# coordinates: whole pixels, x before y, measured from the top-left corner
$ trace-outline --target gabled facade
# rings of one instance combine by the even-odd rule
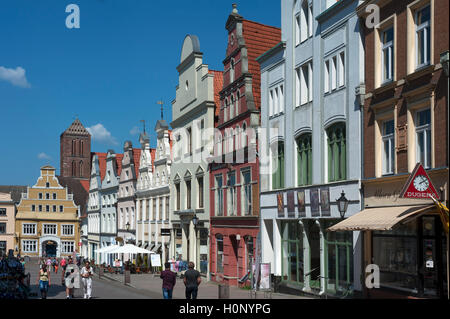
[[[136,193],[137,199],[136,207],[138,219],[137,224],[137,241],[140,246],[153,251],[161,255],[162,262],[169,260],[169,243],[170,237],[161,235],[162,229],[170,231],[170,226],[169,219],[170,213],[169,209],[170,203],[170,175],[172,162],[171,157],[171,149],[170,132],[167,123],[163,120],[158,120],[155,129],[157,136],[157,145],[156,149],[150,149],[149,144],[149,139],[146,133],[141,134],[140,140],[142,146],[140,167]]]
[[[299,291],[321,295],[325,294],[348,295],[361,290],[361,238],[359,232],[326,232],[328,228],[342,220],[336,200],[344,193],[349,202],[345,217],[358,213],[362,208],[361,174],[362,170],[362,116],[360,100],[360,85],[363,81],[364,61],[363,43],[356,8],[361,1],[286,0],[281,2],[282,22],[282,42],[257,59],[261,65],[262,126],[269,132],[261,143],[268,145],[270,162],[269,172],[261,173],[261,232],[262,262],[270,262],[273,275],[280,281],[280,289],[295,288]]]
[[[135,243],[136,237],[136,223],[135,200],[135,196],[136,184],[139,167],[140,149],[133,149],[132,143],[130,141],[126,141],[124,145],[124,150],[123,157],[121,160],[121,170],[118,172],[120,177],[119,180],[119,187],[117,195],[117,229],[118,237],[122,238],[124,243]]]
[[[170,215],[169,219],[172,223],[171,242],[169,256],[187,261],[193,261],[202,274],[208,275],[208,260],[209,245],[208,241],[210,196],[204,196],[209,188],[209,180],[207,174],[207,164],[206,159],[212,152],[213,134],[201,135],[214,127],[214,116],[216,107],[214,85],[216,76],[221,77],[221,73],[212,72],[205,63],[203,65],[203,54],[200,50],[200,45],[197,35],[187,35],[184,40],[181,52],[180,63],[177,68],[179,78],[176,90],[176,97],[172,103],[172,111],[173,161],[170,178],[171,182]],[[195,228],[193,222],[199,220]]]
[[[230,285],[237,285],[239,279],[248,273],[254,260],[255,241],[259,230],[259,162],[256,157],[256,130],[260,124],[260,77],[259,64],[254,59],[281,41],[281,29],[244,19],[237,11],[236,5],[233,5],[233,10],[226,23],[228,38],[223,76],[223,86],[219,93],[220,107],[215,125],[217,130],[215,138],[215,153],[210,166],[209,181],[211,228],[210,270],[212,280],[228,283]]]
[[[42,167],[40,176],[34,186],[28,187],[27,192],[22,194],[22,197],[17,209],[16,222],[15,226],[16,232],[16,242],[18,253],[22,256],[38,257],[47,256],[64,257],[80,251],[78,246],[80,233],[79,225],[80,221],[79,207],[75,203],[73,199],[73,194],[69,194],[67,188],[60,185],[56,176],[54,167],[48,165]]]

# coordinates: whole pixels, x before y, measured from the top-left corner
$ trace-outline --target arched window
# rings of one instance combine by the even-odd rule
[[[311,134],[307,133],[300,136],[297,140],[297,182],[298,186],[306,185],[310,185],[312,182],[312,151]]]
[[[236,103],[235,112],[236,116],[239,115],[240,111],[240,95],[239,91],[237,91],[236,96]]]
[[[229,103],[228,99],[225,99],[224,115],[224,122],[228,121],[228,112],[229,108],[228,110]]]
[[[233,59],[231,59],[230,68],[230,83],[234,82],[235,72],[235,60]]]
[[[247,124],[244,122],[242,130],[242,139],[241,143],[242,147],[247,147],[247,143],[248,139],[247,134]]]
[[[81,141],[80,139],[80,144],[79,155],[82,156],[83,156],[84,152],[84,141]]]
[[[83,175],[83,163],[84,162],[80,161],[79,166],[79,176],[82,177]]]
[[[76,162],[74,161],[72,161],[72,176],[75,177],[76,175]]]
[[[75,156],[76,154],[76,141],[74,140],[72,140],[72,156]]]
[[[235,109],[234,111],[235,104],[234,97],[235,96],[231,95],[230,113],[230,119],[234,117],[235,115]]]
[[[333,125],[327,129],[328,145],[328,179],[330,182],[333,181],[346,180],[346,144],[345,123],[338,123]]]
[[[242,134],[241,129],[239,125],[237,125],[235,129],[235,147],[236,149],[240,149],[242,147],[241,134]]]

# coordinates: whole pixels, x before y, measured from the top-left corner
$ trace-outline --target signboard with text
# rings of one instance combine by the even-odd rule
[[[435,199],[439,199],[439,195],[438,195],[434,186],[430,178],[425,170],[421,164],[417,163],[413,171],[406,182],[399,196],[403,198],[416,199],[424,199],[428,198],[432,195]]]

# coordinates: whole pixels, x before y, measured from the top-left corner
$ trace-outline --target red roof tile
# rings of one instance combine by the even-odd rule
[[[215,115],[219,117],[220,111],[220,97],[219,93],[222,89],[223,87],[223,71],[209,70],[209,74],[214,74],[214,100],[216,105],[215,108]]]
[[[116,166],[117,170],[116,172],[118,177],[120,177],[122,166],[123,154],[116,154]]]
[[[136,178],[137,178],[139,174],[140,158],[141,153],[141,149],[137,148],[134,148],[133,151],[133,157],[135,169]]]
[[[261,100],[260,85],[261,80],[260,77],[260,66],[256,59],[259,56],[273,47],[281,41],[281,29],[276,27],[269,26],[248,20],[243,20],[243,34],[248,55],[249,67],[249,71],[253,76],[253,91],[255,106],[258,110],[260,107]]]
[[[156,155],[156,150],[155,148],[151,148],[150,150],[151,156],[152,167],[152,171],[154,171],[154,163]]]
[[[106,161],[107,153],[100,153],[96,152],[92,154],[98,155],[97,156],[99,161],[99,164],[100,176],[102,182],[105,176],[106,170]]]
[[[80,180],[80,183],[84,189],[88,192],[89,192],[90,184],[90,180]]]

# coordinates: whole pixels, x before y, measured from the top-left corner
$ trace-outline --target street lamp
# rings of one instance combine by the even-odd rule
[[[196,229],[199,220],[197,216],[195,214],[192,220],[194,226]]]
[[[339,199],[336,199],[336,201],[338,205],[338,209],[342,219],[344,219],[344,217],[348,207],[348,200],[345,196],[345,194],[343,190]]]

